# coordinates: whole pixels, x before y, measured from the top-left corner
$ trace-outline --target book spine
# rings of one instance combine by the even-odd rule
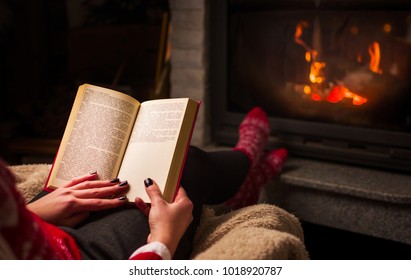
[[[53,169],[54,169],[58,153],[60,149],[61,143],[60,144],[55,155],[52,165],[46,180],[44,185],[43,188],[44,191],[51,192],[55,189],[50,187],[48,187],[51,176],[52,172],[53,174]]]

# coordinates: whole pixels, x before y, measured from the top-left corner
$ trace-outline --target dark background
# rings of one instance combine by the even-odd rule
[[[48,162],[52,160],[64,130],[77,88],[81,83],[91,83],[117,89],[133,96],[142,101],[148,99],[154,90],[159,53],[163,19],[168,10],[168,0],[107,0],[103,1],[81,0],[0,0],[0,92],[1,96],[0,109],[0,156],[10,163]]]

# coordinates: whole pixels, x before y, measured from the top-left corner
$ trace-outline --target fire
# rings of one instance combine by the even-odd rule
[[[322,69],[325,68],[326,64],[323,62],[313,62],[311,65],[310,69],[311,69],[309,77],[309,79],[311,82],[312,83],[320,84],[324,82],[325,80],[325,78],[322,73]]]
[[[331,103],[337,103],[345,99],[352,99],[352,104],[356,106],[362,105],[368,101],[368,99],[359,95],[359,94],[353,92],[344,85],[335,85],[330,88],[324,85],[326,81],[326,78],[324,74],[324,68],[326,67],[326,63],[322,61],[319,61],[319,55],[318,51],[308,46],[301,38],[303,34],[303,30],[308,27],[308,22],[302,21],[296,25],[296,29],[294,35],[294,41],[305,48],[305,59],[310,65],[310,71],[308,79],[311,84],[303,86],[303,91],[305,95],[309,95],[313,101],[320,101],[325,100]],[[371,71],[381,74],[382,72],[379,67],[380,57],[379,43],[375,42],[369,47],[369,53],[371,57],[371,61],[369,66]],[[361,61],[363,60],[359,55],[356,60]],[[318,32],[317,36],[319,36],[319,30],[314,30],[314,33]]]
[[[379,66],[380,62],[380,58],[381,54],[380,51],[380,47],[378,43],[376,42],[374,42],[369,46],[368,51],[370,55],[371,61],[370,59],[369,69],[373,72],[378,74],[382,74],[382,71]]]
[[[367,102],[368,101],[366,98],[362,97],[359,95],[352,92],[347,88],[338,84],[331,89],[329,94],[327,97],[327,101],[331,103],[337,103],[341,101],[342,99],[347,98],[351,98],[352,100],[352,104],[358,106],[363,104]]]
[[[305,55],[305,58],[307,62],[310,62],[311,60],[311,54],[308,50]]]
[[[297,24],[294,36],[294,39],[296,43],[301,45],[310,53],[312,53],[312,51],[301,38],[301,37],[303,33],[303,29],[308,27],[308,23],[305,21],[303,21]]]

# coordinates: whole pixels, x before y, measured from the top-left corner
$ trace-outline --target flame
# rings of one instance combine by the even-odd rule
[[[359,94],[353,92],[343,85],[334,85],[331,89],[327,88],[325,90],[323,85],[326,80],[323,69],[326,67],[326,62],[318,61],[319,55],[318,51],[309,47],[301,38],[304,28],[308,27],[308,22],[302,21],[296,25],[296,28],[294,36],[294,41],[298,44],[304,47],[306,51],[305,55],[305,59],[310,65],[310,73],[308,78],[311,83],[312,84],[303,86],[303,93],[308,96],[310,96],[313,101],[321,101],[324,99],[331,103],[337,103],[341,101],[345,98],[352,99],[352,104],[356,106],[362,105],[368,101],[368,99],[359,95]],[[369,47],[369,52],[371,57],[370,68],[372,72],[381,73],[383,72],[379,69],[380,55],[379,43],[375,42]],[[351,30],[355,35],[359,32],[358,27]],[[361,62],[362,58],[359,54],[357,57],[357,62]]]
[[[327,65],[323,62],[313,62],[311,65],[310,69],[311,69],[310,73],[309,78],[312,83],[320,84],[324,82],[325,80],[325,78],[323,74],[322,73],[322,69]]]
[[[309,26],[307,22],[305,21],[303,21],[297,24],[294,36],[294,41],[298,44],[302,46],[306,49],[306,59],[308,62],[317,58],[318,54],[318,52],[309,47],[301,38],[301,37],[303,33],[303,29],[308,27]]]
[[[305,58],[307,62],[310,62],[312,58],[311,59],[311,54],[308,50],[305,55]]]
[[[303,21],[297,24],[294,36],[294,41],[298,44],[304,47],[307,51],[311,53],[312,51],[301,38],[301,37],[303,33],[303,29],[308,27],[308,23],[305,21]]]
[[[368,51],[370,55],[370,59],[369,69],[373,72],[378,74],[382,74],[382,71],[379,66],[380,62],[380,58],[381,54],[380,51],[380,47],[378,43],[376,42],[374,42],[369,46]]]

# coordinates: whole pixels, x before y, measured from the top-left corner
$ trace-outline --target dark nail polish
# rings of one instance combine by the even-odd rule
[[[119,185],[119,187],[122,187],[128,185],[128,181],[126,180],[124,181],[122,181]]]
[[[113,179],[109,182],[114,183],[118,183],[120,181],[119,178],[114,178],[116,179]]]
[[[146,187],[148,187],[152,185],[153,183],[152,179],[150,178],[148,178],[144,180],[144,183]]]
[[[122,200],[121,201],[126,199],[128,197],[124,196],[122,196],[118,198],[118,200]]]

